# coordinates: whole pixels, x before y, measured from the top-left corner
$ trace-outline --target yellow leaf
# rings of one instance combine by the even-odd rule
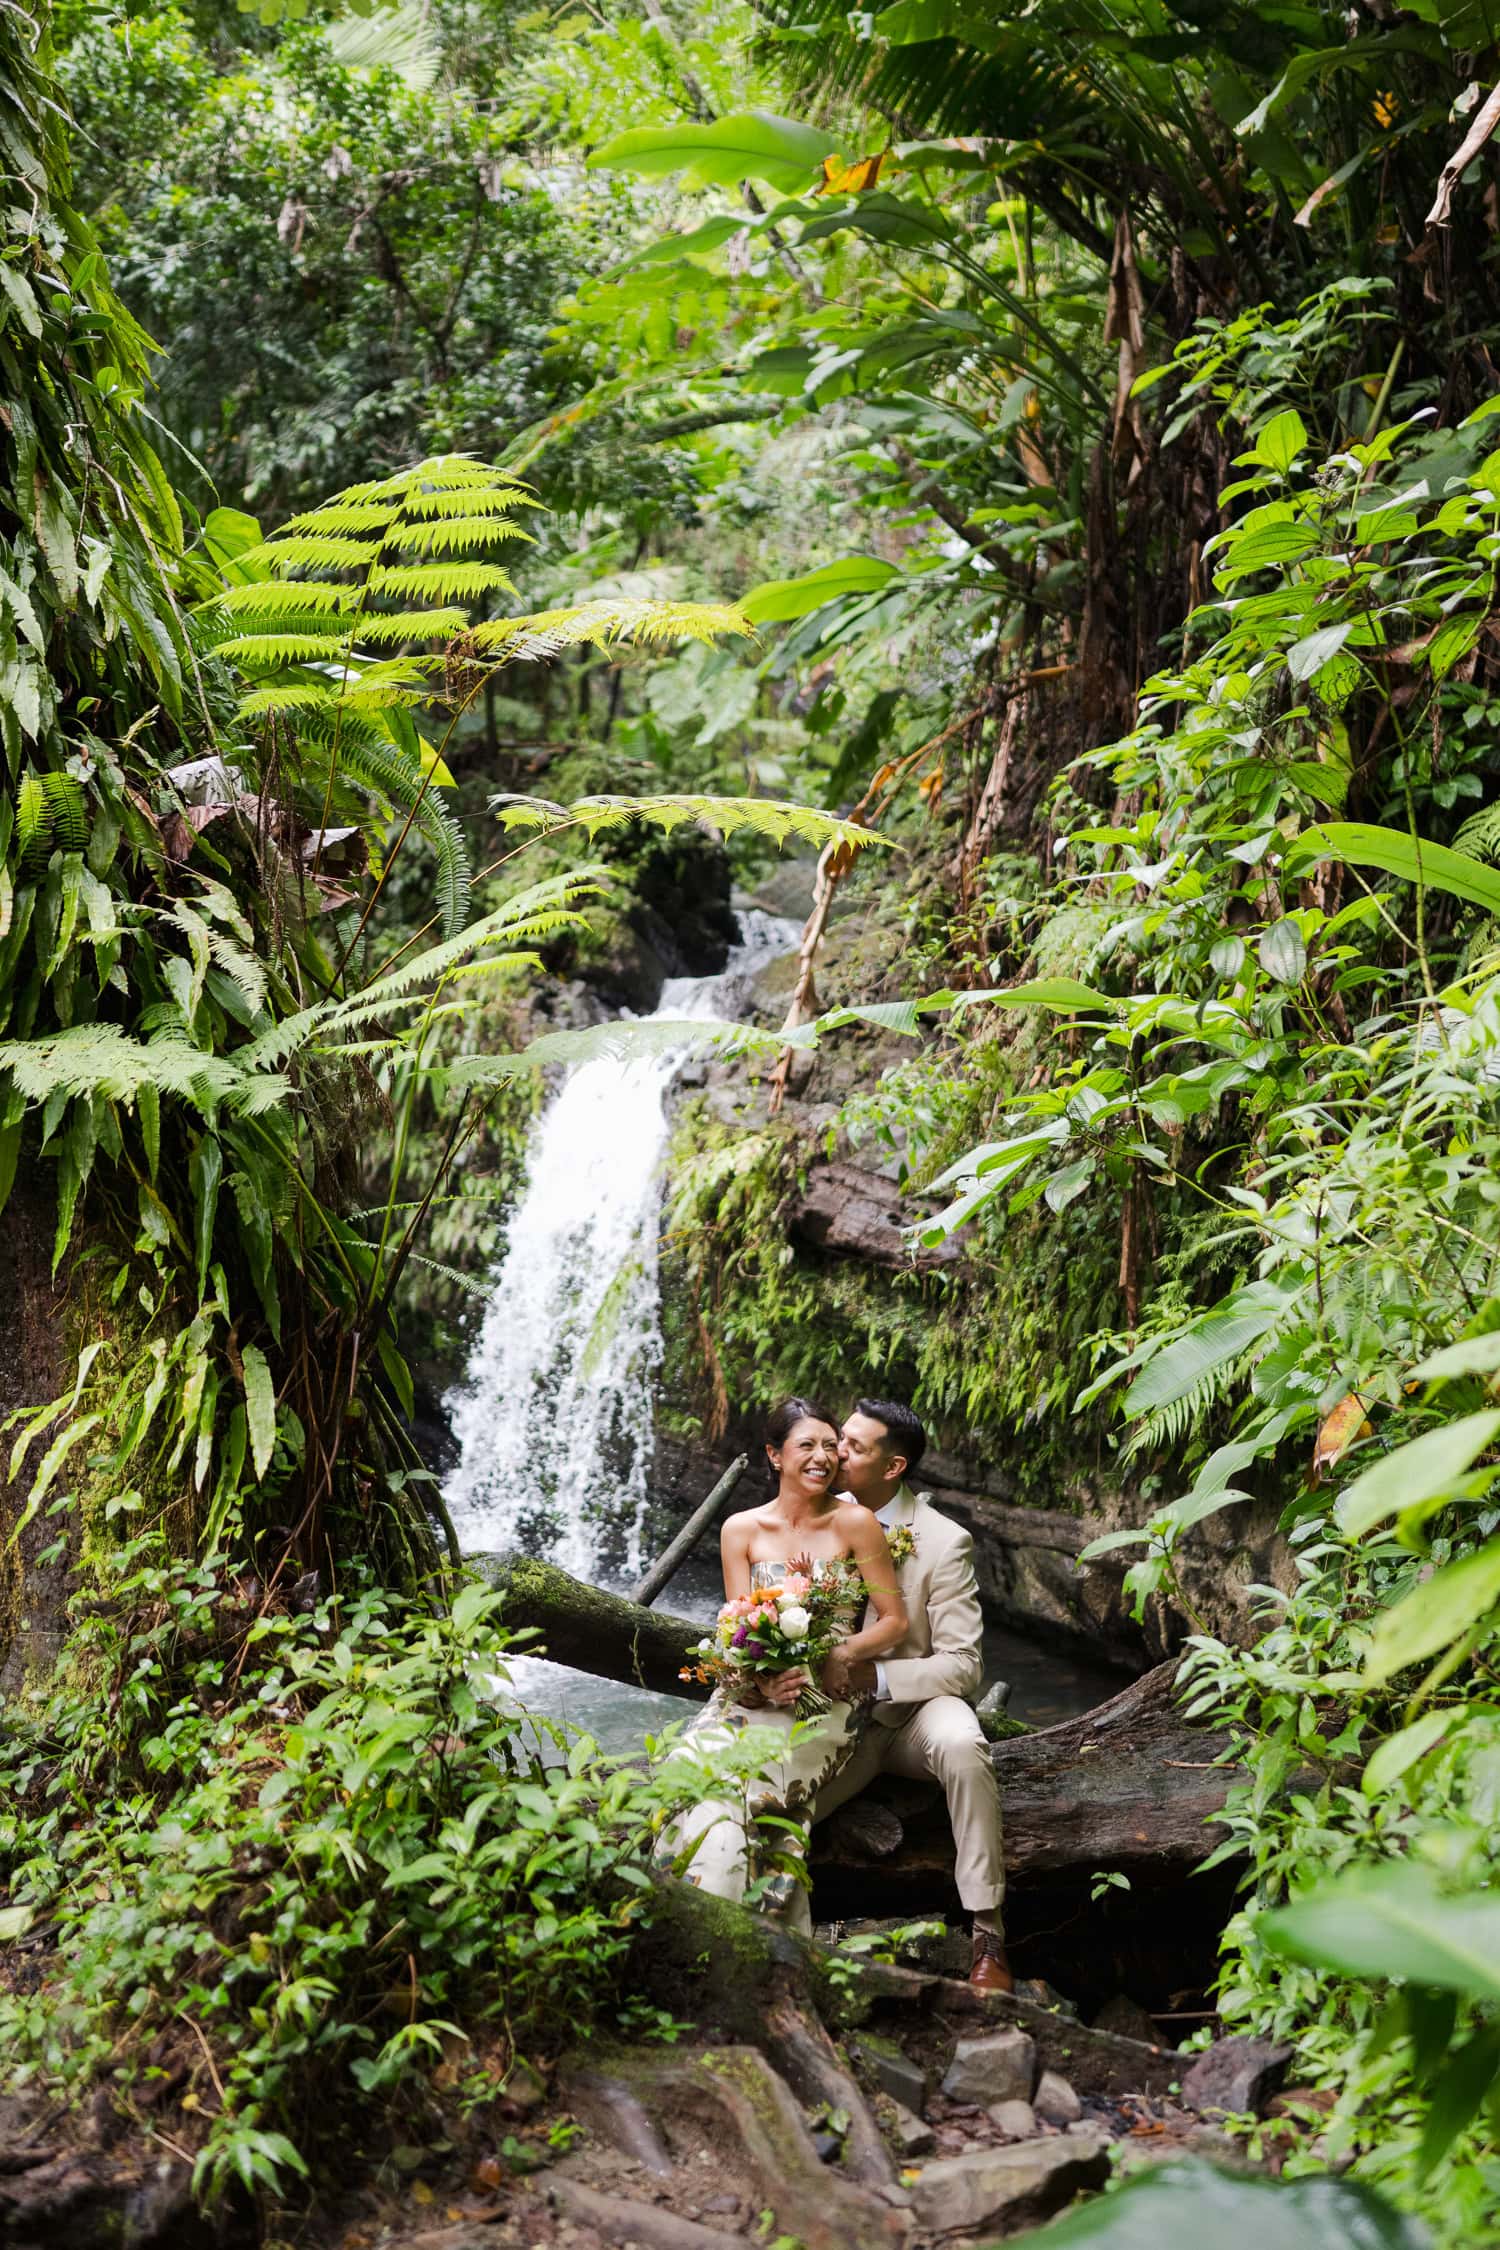
[[[1357,1394],[1351,1392],[1337,1403],[1321,1424],[1315,1444],[1312,1461],[1312,1481],[1317,1482],[1327,1470],[1335,1464],[1358,1438],[1369,1434],[1370,1426],[1363,1403]]]
[[[847,163],[840,155],[826,157],[821,165],[822,181],[816,192],[820,195],[840,193],[864,193],[876,186],[888,152],[883,151]]]
[[[434,2201],[434,2190],[423,2181],[416,2180],[411,2183],[411,2198],[420,2205],[428,2205]]]
[[[419,753],[422,771],[431,775],[435,786],[449,788],[456,786],[454,778],[447,764],[426,742],[419,744]]]

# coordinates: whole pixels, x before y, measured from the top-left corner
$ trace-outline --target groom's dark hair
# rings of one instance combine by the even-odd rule
[[[862,1397],[856,1401],[855,1412],[883,1424],[886,1432],[886,1452],[900,1454],[905,1458],[907,1475],[914,1474],[926,1450],[928,1440],[924,1425],[911,1408],[898,1402]]]

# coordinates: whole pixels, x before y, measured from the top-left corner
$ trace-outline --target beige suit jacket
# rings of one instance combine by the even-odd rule
[[[970,1534],[933,1507],[927,1495],[916,1495],[904,1484],[886,1515],[888,1529],[904,1524],[913,1530],[916,1550],[897,1575],[908,1618],[908,1633],[882,1660],[890,1698],[875,1704],[872,1716],[878,1725],[898,1728],[911,1718],[914,1707],[939,1696],[954,1696],[973,1702],[982,1684],[982,1619]]]

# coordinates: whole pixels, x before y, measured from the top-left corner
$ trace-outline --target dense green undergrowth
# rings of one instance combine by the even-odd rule
[[[191,2149],[198,2194],[288,2194],[356,2147],[375,2168],[394,2131],[440,2131],[442,2117],[472,2115],[597,2026],[673,2038],[678,2027],[627,1976],[629,1946],[649,1916],[663,1825],[710,1785],[700,1764],[601,1758],[587,1739],[532,1719],[505,1698],[509,1648],[497,1593],[466,1583],[449,1606],[413,1601],[354,1571],[336,1598],[309,1586],[273,1606],[229,1546],[183,1560],[154,1532],[120,1546],[77,1622],[62,1675],[46,1699],[13,1713],[0,1763],[0,1929],[30,1968],[0,1995],[7,2083],[76,2099],[101,2084],[126,2118]]]

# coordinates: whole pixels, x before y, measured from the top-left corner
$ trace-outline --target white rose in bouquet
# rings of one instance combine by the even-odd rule
[[[781,1630],[789,1640],[799,1641],[806,1638],[811,1624],[809,1612],[799,1604],[793,1603],[780,1608],[778,1621]]]

